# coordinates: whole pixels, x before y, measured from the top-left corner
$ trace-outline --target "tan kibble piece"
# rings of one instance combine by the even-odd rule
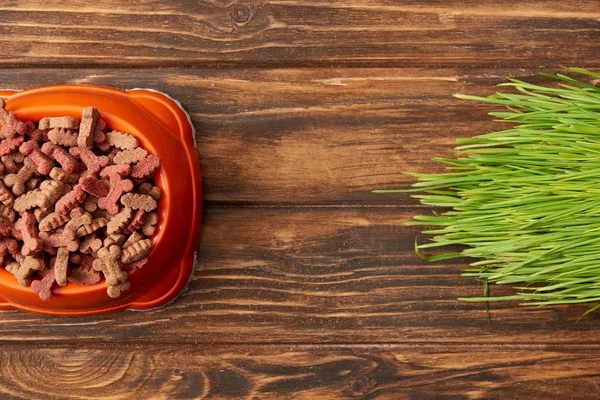
[[[129,290],[131,285],[129,281],[125,281],[127,282],[120,283],[116,285],[112,285],[107,287],[107,293],[109,297],[114,298],[118,298],[121,294],[124,291]]]
[[[55,279],[58,285],[63,286],[67,286],[67,278],[69,255],[69,250],[65,247],[60,247],[57,251],[55,264],[54,265],[54,269]]]
[[[104,218],[96,218],[94,219],[93,219],[91,224],[85,225],[79,228],[76,233],[78,237],[82,237],[91,234],[97,230],[102,228],[106,226],[109,222],[108,219]]]
[[[98,208],[97,204],[98,198],[97,198],[93,196],[89,195],[86,199],[83,204],[83,207],[86,211],[91,213],[97,210]]]
[[[102,209],[98,209],[92,213],[95,218],[105,218],[109,220],[114,216],[114,215],[109,212],[109,211]]]
[[[70,129],[74,130],[79,129],[80,125],[79,121],[73,117],[67,116],[62,117],[52,117],[42,118],[39,122],[39,129],[43,130],[57,128]]]
[[[104,247],[98,250],[96,259],[94,260],[92,265],[94,270],[101,272],[105,275],[107,286],[113,286],[128,281],[128,274],[120,269],[119,260],[122,254],[121,250],[118,245],[113,245],[108,248]]]
[[[109,144],[123,150],[133,149],[139,146],[139,142],[136,138],[129,134],[117,131],[111,131],[106,134],[106,138]]]
[[[47,216],[53,212],[53,208],[51,205],[50,207],[42,208],[36,208],[34,211],[34,215],[37,221],[40,222]]]
[[[151,185],[151,184],[146,182],[141,184],[138,189],[141,194],[148,195],[152,197],[153,199],[158,201],[160,199],[162,195],[162,191],[159,187]]]
[[[107,233],[109,234],[118,233],[127,226],[132,217],[133,213],[131,208],[125,208],[111,218],[107,225]]]
[[[34,190],[35,189],[40,185],[43,180],[41,177],[32,177],[27,181],[25,185],[26,191]]]
[[[145,224],[142,226],[141,230],[143,234],[147,236],[151,236],[154,234],[156,230],[156,226],[158,222],[159,218],[157,213],[151,213],[147,215]]]
[[[131,193],[126,193],[121,197],[120,202],[126,207],[131,208],[135,210],[142,210],[146,212],[155,210],[157,206],[157,202],[152,197],[148,195]]]
[[[124,234],[116,233],[115,234],[111,234],[109,235],[104,239],[103,246],[108,248],[112,245],[121,245],[125,241],[126,237]]]
[[[79,174],[73,173],[75,174],[70,174],[58,167],[54,167],[50,172],[50,176],[52,179],[66,183],[76,183],[79,179]]]
[[[144,236],[140,234],[140,233],[136,231],[131,234],[123,244],[122,247],[123,251],[124,250],[130,247],[141,240],[144,239]]]
[[[24,165],[16,174],[11,174],[7,175],[4,179],[4,184],[8,187],[12,188],[12,192],[16,195],[19,196],[26,192],[26,188],[25,183],[35,174],[37,170],[34,164],[26,157]]]
[[[151,252],[153,245],[151,240],[147,239],[143,239],[129,247],[122,252],[121,261],[126,264],[134,262],[139,260],[147,256]]]
[[[29,286],[31,282],[31,278],[30,278],[34,271],[40,271],[44,269],[45,265],[43,260],[40,256],[29,255],[23,258],[22,263],[17,263],[11,266],[12,272],[22,286]]]
[[[14,196],[11,190],[1,181],[0,182],[0,202],[7,206],[12,206],[15,200]]]
[[[116,164],[134,164],[144,159],[148,154],[146,150],[140,147],[130,150],[124,150],[120,152],[114,157],[113,162]]]
[[[84,240],[80,242],[79,251],[85,254],[93,254],[101,248],[103,244],[101,240],[96,237],[94,233],[84,238]]]
[[[72,130],[61,128],[53,128],[48,134],[48,138],[51,142],[55,144],[69,147],[76,146],[77,142],[78,134],[76,130]]]
[[[10,207],[0,204],[0,217],[10,222],[14,222],[16,220],[17,216],[16,212]]]
[[[83,109],[82,114],[81,124],[79,127],[79,133],[77,141],[78,146],[83,148],[92,149],[94,142],[94,133],[99,114],[97,109],[93,107],[87,107]]]
[[[71,220],[67,223],[66,228],[78,231],[77,230],[84,225],[88,225],[92,224],[92,216],[88,212],[84,212],[81,207],[77,207],[70,212]]]
[[[44,208],[54,206],[57,201],[67,192],[70,191],[70,187],[62,182],[54,180],[46,180],[40,184],[39,190],[42,190],[43,197],[40,201],[39,208]]]
[[[43,198],[42,190],[38,189],[34,190],[26,193],[18,197],[15,201],[13,206],[16,211],[20,213],[33,208],[37,207],[41,207],[40,204]]]
[[[69,216],[65,215],[60,215],[54,212],[51,212],[39,222],[39,230],[43,232],[48,232],[57,228],[65,224],[70,220]]]

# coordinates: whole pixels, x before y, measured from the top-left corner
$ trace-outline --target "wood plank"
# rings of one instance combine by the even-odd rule
[[[0,39],[2,46],[0,65],[25,67],[54,65],[191,66],[231,65],[246,66],[314,66],[333,65],[356,66],[504,66],[537,67],[560,64],[597,65],[597,42],[600,29],[600,12],[596,1],[578,0],[556,0],[541,2],[533,0],[510,0],[501,2],[490,0],[412,0],[399,3],[392,0],[340,0],[327,2],[286,0],[233,2],[180,0],[167,2],[162,0],[128,1],[99,0],[91,3],[37,0],[17,0],[1,5]]]
[[[188,291],[170,306],[147,312],[130,312],[78,318],[51,317],[19,312],[0,313],[0,337],[4,343],[94,343],[98,341],[128,343],[300,343],[597,343],[600,337],[598,312],[576,323],[586,305],[540,309],[520,307],[515,303],[492,303],[489,324],[483,304],[457,302],[457,296],[481,296],[482,286],[471,279],[459,277],[459,270],[466,260],[428,265],[413,254],[413,244],[416,231],[401,224],[413,214],[412,209],[390,208],[322,208],[212,209],[207,210],[197,270]],[[494,286],[492,295],[510,293],[509,287],[502,290]]]
[[[431,171],[440,168],[429,160],[433,157],[451,155],[455,138],[481,134],[501,124],[494,124],[486,112],[498,108],[452,98],[452,93],[492,94],[507,75],[547,84],[548,79],[539,77],[536,70],[506,69],[330,69],[310,68],[306,69],[191,70],[179,69],[153,70],[125,70],[103,69],[81,70],[45,69],[33,70],[0,70],[0,86],[22,89],[42,85],[64,83],[91,83],[116,86],[121,88],[150,87],[166,92],[180,100],[192,116],[198,131],[198,143],[204,178],[205,198],[212,203],[295,205],[300,204],[417,204],[406,195],[385,196],[372,194],[372,189],[406,187],[412,179],[400,173],[407,171]],[[541,69],[556,72],[555,68]]]
[[[169,399],[206,398],[345,399],[349,398],[406,399],[499,399],[514,398],[517,389],[519,398],[554,398],[589,399],[598,395],[600,352],[598,348],[587,349],[578,347],[550,348],[472,347],[332,346],[200,346],[120,347],[111,345],[91,348],[63,347],[32,347],[0,348],[0,391],[4,397],[57,399],[66,397],[92,399],[99,398],[123,399],[138,398]]]

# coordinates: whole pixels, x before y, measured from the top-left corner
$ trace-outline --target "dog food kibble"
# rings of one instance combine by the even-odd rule
[[[149,238],[155,233],[158,222],[157,208],[162,192],[154,183],[153,175],[160,165],[159,157],[144,150],[136,138],[124,132],[108,130],[97,109],[90,107],[83,109],[81,120],[68,116],[42,118],[38,124],[20,121],[13,113],[6,111],[4,101],[0,98],[0,247],[0,266],[12,273],[21,285],[30,286],[42,300],[51,300],[53,287],[74,284],[90,285],[106,279],[108,296],[114,298],[130,288],[128,273],[141,268],[147,263],[153,244]]]

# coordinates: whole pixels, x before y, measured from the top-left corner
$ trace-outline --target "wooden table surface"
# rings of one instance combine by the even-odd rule
[[[394,399],[463,398],[594,398],[600,393],[600,312],[575,322],[586,306],[533,309],[510,303],[491,304],[489,324],[483,305],[458,302],[456,297],[481,294],[481,285],[458,274],[465,260],[427,264],[412,253],[416,230],[402,225],[413,215],[427,210],[406,195],[372,195],[371,189],[406,187],[410,181],[401,171],[435,171],[431,156],[452,154],[454,138],[480,134],[497,127],[486,114],[492,107],[454,99],[452,93],[491,94],[506,75],[546,83],[536,72],[558,72],[560,64],[600,70],[600,4],[595,0],[486,0],[192,1],[180,0],[112,1],[0,0],[0,87],[20,89],[59,83],[91,83],[125,88],[150,87],[178,98],[194,119],[204,180],[205,219],[197,269],[188,291],[171,305],[151,312],[124,312],[80,318],[51,317],[22,312],[0,312],[0,398],[220,398],[336,399],[357,397]],[[509,293],[493,287],[493,294]]]

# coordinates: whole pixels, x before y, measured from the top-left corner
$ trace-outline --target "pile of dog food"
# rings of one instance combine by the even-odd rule
[[[42,118],[38,124],[20,121],[12,112],[6,112],[4,101],[0,98],[0,250],[0,265],[13,274],[21,285],[30,286],[44,301],[52,298],[52,289],[55,285],[64,286],[70,284],[94,284],[105,278],[109,297],[116,298],[130,287],[128,272],[143,267],[152,248],[150,237],[154,234],[158,222],[157,205],[162,192],[154,183],[153,175],[160,165],[160,158],[141,148],[135,136],[122,132],[109,130],[96,109],[90,106],[84,109],[80,120],[69,116]]]

